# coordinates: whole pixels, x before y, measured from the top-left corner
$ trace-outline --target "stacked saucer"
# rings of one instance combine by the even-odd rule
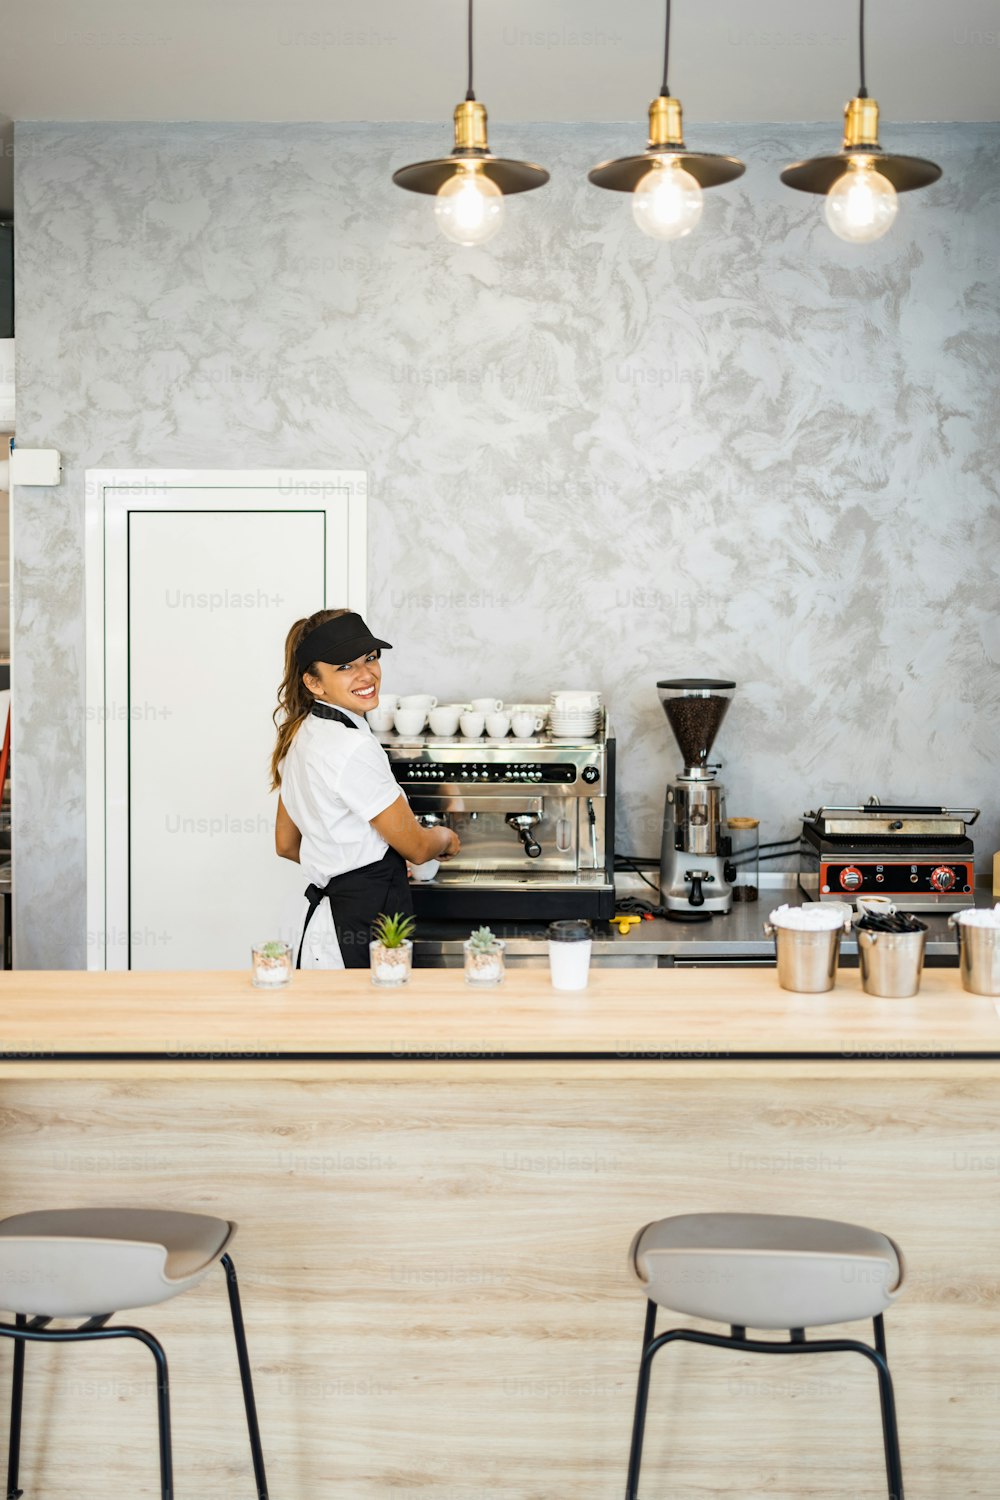
[[[560,690],[552,693],[549,714],[549,726],[551,734],[558,738],[590,739],[596,735],[601,721],[601,693],[582,690]]]

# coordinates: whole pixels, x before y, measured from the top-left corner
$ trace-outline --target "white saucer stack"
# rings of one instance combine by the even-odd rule
[[[597,734],[601,720],[601,696],[600,692],[581,690],[560,690],[550,694],[549,725],[551,734],[558,738],[590,739]]]

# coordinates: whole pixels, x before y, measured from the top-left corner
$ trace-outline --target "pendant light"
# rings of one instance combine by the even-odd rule
[[[672,0],[666,0],[663,80],[660,94],[649,105],[649,140],[644,154],[603,162],[589,172],[589,182],[609,190],[633,193],[632,210],[638,227],[653,238],[676,239],[688,235],[700,220],[703,206],[702,189],[733,181],[744,173],[745,165],[735,157],[687,150],[683,139],[681,102],[669,93],[668,74]]]
[[[465,100],[454,109],[455,148],[448,157],[421,162],[398,169],[393,175],[393,182],[406,190],[435,196],[435,216],[442,233],[456,243],[469,247],[487,242],[501,227],[505,196],[538,188],[549,180],[549,171],[532,163],[496,157],[490,153],[487,135],[487,113],[484,105],[476,100],[473,88],[473,0],[468,0],[468,86]]]
[[[865,0],[859,0],[860,85],[857,96],[846,103],[843,146],[839,153],[807,159],[783,170],[781,180],[792,188],[826,196],[825,213],[829,228],[842,239],[854,243],[870,243],[889,231],[898,211],[898,193],[926,187],[941,178],[941,168],[926,159],[883,153],[878,140],[879,107],[867,94],[865,66]]]

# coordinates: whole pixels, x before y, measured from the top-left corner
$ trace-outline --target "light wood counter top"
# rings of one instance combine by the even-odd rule
[[[275,993],[253,988],[248,973],[235,972],[183,973],[13,972],[0,981],[0,1063],[133,1057],[178,1063],[342,1059],[394,1062],[512,1062],[554,1057],[635,1062],[801,1058],[945,1060],[1000,1057],[1000,1018],[995,1000],[963,992],[957,970],[926,970],[920,995],[911,1000],[878,999],[862,993],[858,971],[842,971],[835,991],[815,996],[782,991],[772,970],[597,970],[587,991],[572,995],[553,991],[544,972],[513,971],[500,988],[479,992],[467,986],[458,970],[419,970],[401,991],[374,988],[365,972],[299,972],[288,989]]]

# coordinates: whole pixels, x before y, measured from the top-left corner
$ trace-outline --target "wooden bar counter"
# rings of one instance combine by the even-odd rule
[[[232,1217],[273,1500],[621,1500],[644,1304],[625,1262],[632,1233],[653,1217],[712,1208],[791,1212],[849,1219],[889,1232],[908,1254],[908,1287],[886,1322],[898,1397],[908,1500],[964,1500],[1000,1492],[1000,1021],[994,1001],[963,993],[955,970],[929,970],[916,1000],[872,1000],[848,971],[829,995],[799,996],[780,991],[773,970],[596,970],[586,993],[556,994],[541,971],[512,972],[500,990],[471,991],[456,970],[420,970],[400,993],[374,989],[365,974],[299,974],[286,992],[254,990],[245,974],[12,973],[0,980],[0,1107],[4,1212],[92,1203],[180,1207]],[[642,1499],[861,1500],[885,1495],[875,1377],[856,1357],[778,1361],[681,1346],[660,1356],[651,1399]],[[40,1500],[136,1500],[157,1494],[153,1363],[140,1347],[29,1348],[22,1487]],[[177,1500],[250,1500],[253,1489],[221,1271],[189,1296],[134,1317],[162,1336],[172,1364]]]

